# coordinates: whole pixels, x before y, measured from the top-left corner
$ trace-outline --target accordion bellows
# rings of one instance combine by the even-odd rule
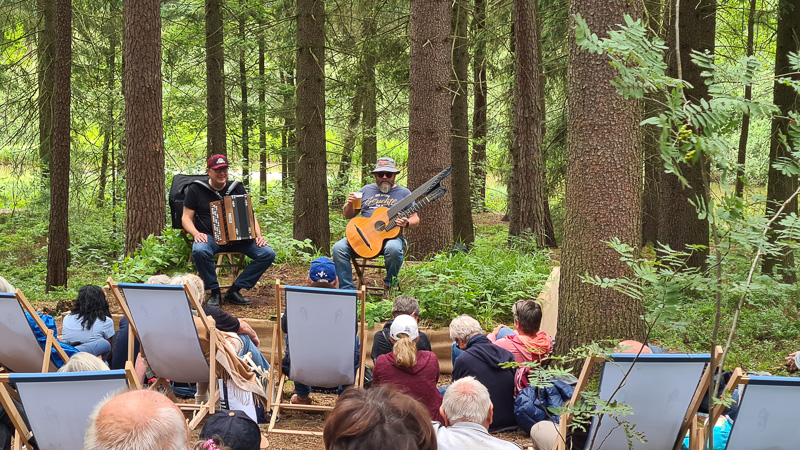
[[[243,240],[255,239],[255,222],[250,195],[234,195],[232,196],[226,196],[221,200],[215,201],[210,203],[213,237],[215,242],[219,245],[225,245],[231,242]]]

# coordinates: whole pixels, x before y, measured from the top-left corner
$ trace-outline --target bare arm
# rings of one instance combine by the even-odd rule
[[[184,230],[192,236],[196,242],[207,242],[207,235],[198,231],[194,224],[195,211],[184,206],[183,211],[181,222]]]
[[[355,197],[354,193],[350,193],[347,200],[346,204],[344,205],[343,212],[345,219],[351,219],[357,215],[357,211],[354,209],[353,204]]]
[[[262,235],[259,222],[258,222],[257,218],[254,217],[255,225],[255,234],[256,236],[255,241],[258,247],[262,247],[268,245],[268,244]]]
[[[412,215],[407,218],[401,218],[396,220],[397,225],[401,227],[413,229],[418,228],[420,221],[419,217],[417,213],[413,213]]]
[[[240,326],[236,334],[244,334],[248,335],[256,346],[260,346],[260,341],[256,333],[250,325],[246,321],[239,319]]]

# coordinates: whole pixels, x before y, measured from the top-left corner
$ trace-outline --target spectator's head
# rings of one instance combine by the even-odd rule
[[[542,310],[540,305],[534,300],[529,299],[516,302],[513,307],[513,313],[515,324],[515,328],[524,335],[533,336],[539,331],[542,319]]]
[[[15,289],[13,285],[4,278],[5,277],[0,276],[0,292],[7,293],[14,293]]]
[[[85,435],[84,450],[116,450],[141,449],[186,450],[190,433],[182,412],[163,394],[150,390],[133,390],[119,393],[108,398],[96,406],[89,419],[89,426]]]
[[[445,424],[449,426],[458,422],[470,422],[483,425],[487,430],[492,423],[493,407],[487,388],[473,377],[469,376],[457,380],[450,385],[445,393],[440,412],[445,421]]]
[[[339,398],[333,410],[326,419],[323,434],[324,445],[327,450],[341,450],[374,449],[379,448],[383,450],[435,450],[437,446],[435,433],[427,409],[415,399],[388,386],[381,386],[368,389],[347,389]]]
[[[619,353],[639,354],[641,350],[641,354],[651,354],[652,350],[646,345],[638,341],[632,340],[624,340],[619,343],[615,349],[615,351]]]
[[[188,274],[179,275],[174,277],[169,280],[169,284],[176,285],[188,285],[190,292],[195,299],[202,304],[206,302],[205,295],[204,284],[201,278],[195,274],[187,273]]]
[[[449,327],[450,331],[450,336],[457,344],[460,349],[466,349],[466,345],[470,338],[482,332],[481,324],[477,320],[466,314],[462,314],[452,320]]]
[[[400,315],[394,319],[390,328],[390,335],[393,345],[393,352],[397,366],[410,368],[415,366],[417,361],[417,350],[416,345],[419,335],[417,323],[415,319],[409,315]]]
[[[312,261],[307,278],[307,281],[310,286],[325,288],[336,288],[338,283],[338,279],[333,261],[326,257],[321,257]]]
[[[154,275],[148,278],[148,280],[144,283],[148,284],[161,285],[169,284],[170,280],[170,277],[166,275],[162,274],[157,274],[159,275]]]
[[[412,316],[414,319],[419,320],[420,308],[418,301],[413,297],[405,295],[400,295],[395,298],[393,303],[392,312],[393,318],[403,314]]]
[[[268,441],[262,436],[258,424],[251,419],[247,414],[242,411],[236,410],[222,410],[208,418],[202,429],[199,436],[202,441],[207,442],[210,438],[219,447],[218,442],[232,450],[254,450],[268,447]]]
[[[87,352],[79,352],[70,357],[68,361],[60,368],[59,367],[58,372],[77,372],[100,371],[106,371],[110,369],[100,358]]]
[[[71,311],[71,313],[77,316],[81,321],[81,326],[85,329],[90,329],[96,320],[104,320],[110,317],[109,305],[104,292],[101,287],[94,285],[85,285],[79,289],[77,299]]]

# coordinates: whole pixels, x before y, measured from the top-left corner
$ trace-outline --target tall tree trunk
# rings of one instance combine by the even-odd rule
[[[285,84],[284,90],[282,110],[284,121],[282,132],[281,168],[282,176],[282,187],[285,188],[294,184],[296,142],[295,127],[295,110],[293,102],[294,98],[292,92],[294,85],[294,75],[290,70],[287,74],[280,73],[282,83]]]
[[[376,21],[373,0],[367,0],[365,7],[367,13],[363,23],[363,30],[364,42],[362,51],[363,55],[364,98],[363,102],[362,137],[361,184],[366,185],[374,181],[372,173],[377,160],[377,95],[375,69],[378,57],[375,40],[376,30]]]
[[[536,0],[514,0],[515,50],[515,74],[514,141],[512,145],[512,173],[509,200],[510,216],[509,235],[518,237],[530,234],[535,240],[537,248],[555,247],[555,238],[552,234],[548,236],[546,224],[549,212],[544,194],[544,163],[542,153],[542,144],[544,136],[544,83],[538,13]]]
[[[263,29],[265,25],[263,19],[259,19],[259,26],[258,51],[258,69],[259,73],[258,84],[258,119],[259,141],[259,168],[260,194],[262,202],[266,203],[267,195],[267,159],[266,138],[267,134],[266,129],[266,91],[265,68],[265,41]]]
[[[332,196],[331,205],[335,208],[339,208],[346,202],[347,194],[346,190],[350,177],[352,166],[353,155],[360,122],[364,95],[360,87],[358,87],[353,99],[351,114],[344,137],[342,148],[342,154],[339,167],[337,173],[334,192]]]
[[[610,83],[618,75],[606,56],[590,53],[577,47],[574,27],[574,19],[570,19],[568,73],[568,136],[565,205],[566,212],[562,253],[561,281],[559,286],[558,329],[568,333],[560,332],[555,351],[562,355],[572,348],[601,339],[644,339],[643,304],[609,288],[603,288],[583,282],[581,278],[586,275],[612,278],[631,275],[630,270],[615,251],[607,246],[606,241],[618,237],[623,243],[636,247],[640,244],[640,217],[642,182],[642,157],[639,134],[640,107],[638,102],[624,100]],[[586,19],[590,30],[604,37],[610,27],[623,22],[623,13],[636,18],[641,17],[642,3],[623,0],[571,0],[570,17],[579,14]]]
[[[239,19],[239,32],[242,43],[239,54],[239,76],[241,96],[241,106],[242,148],[242,181],[245,187],[249,187],[250,177],[250,161],[249,138],[250,121],[249,114],[247,75],[244,46],[244,42],[247,42],[246,26],[246,22],[248,15],[246,1],[242,0],[239,5],[242,9]]]
[[[409,130],[408,187],[412,189],[420,185],[451,164],[450,137],[450,96],[448,88],[451,64],[450,17],[450,3],[445,0],[413,0],[410,9],[410,59]],[[449,194],[420,211],[421,226],[409,233],[410,253],[419,257],[438,252],[452,244],[452,200]]]
[[[747,145],[749,135],[750,119],[750,115],[744,112],[742,120],[742,125],[738,149],[737,165],[738,164],[735,187],[735,194],[738,198],[743,196],[744,182],[744,170],[746,161]],[[754,29],[756,9],[756,0],[750,0],[747,28],[747,56],[752,56],[754,51]],[[748,84],[745,87],[744,99],[748,101],[752,99],[752,85]]]
[[[487,109],[487,101],[488,89],[486,75],[486,38],[485,34],[486,0],[475,0],[472,27],[474,55],[473,60],[473,81],[474,91],[472,129],[472,197],[474,207],[479,211],[484,211],[486,207],[486,184],[487,180],[486,163]]]
[[[696,207],[692,205],[701,202],[707,205],[708,199],[703,185],[701,164],[709,165],[705,159],[692,164],[681,164],[680,169],[690,186],[683,186],[675,174],[661,173],[661,212],[659,222],[659,239],[661,243],[669,245],[672,249],[686,251],[688,245],[703,245],[706,249],[694,251],[687,262],[688,267],[705,267],[709,243],[709,223],[707,218],[699,219]],[[681,77],[694,87],[685,91],[688,100],[697,103],[702,99],[708,99],[708,87],[701,76],[701,68],[691,62],[691,50],[714,52],[716,1],[712,0],[680,0],[679,23],[680,65],[682,73],[678,74],[678,61],[673,51],[669,58],[669,74],[674,77]],[[674,9],[668,19],[668,44],[674,49],[676,40],[675,19]]]
[[[788,113],[796,110],[800,105],[800,95],[791,87],[777,81],[774,85],[774,101],[781,113],[772,120],[767,193],[766,216],[771,217],[797,188],[797,177],[785,174],[776,169],[774,165],[780,158],[791,158],[791,148],[797,146],[797,138],[788,135],[789,120]],[[792,68],[789,61],[789,53],[800,51],[800,44],[798,40],[800,33],[800,0],[780,0],[778,7],[778,23],[776,41],[775,77],[790,77],[795,81],[799,81],[800,77]],[[761,270],[765,273],[772,273],[776,268],[784,283],[795,283],[797,280],[794,268],[794,253],[784,246],[778,255],[771,255],[765,259]],[[797,201],[795,197],[785,208],[781,216],[784,217],[797,212]],[[771,243],[777,242],[780,227],[776,226],[775,231],[769,235]],[[794,145],[787,146],[787,141]]]
[[[205,7],[206,43],[207,113],[207,157],[217,154],[227,155],[226,140],[224,69],[223,24],[222,0],[205,0]]]
[[[55,83],[53,89],[53,147],[52,170],[50,182],[50,215],[46,285],[46,290],[50,291],[57,286],[67,287],[67,271],[69,264],[69,192],[70,157],[70,128],[71,66],[72,59],[71,38],[72,0],[56,0],[55,15],[54,48],[55,46],[53,72]]]
[[[49,178],[53,155],[53,143],[52,139],[53,127],[53,91],[54,87],[55,31],[56,0],[37,0],[37,8],[39,16],[39,26],[37,48],[38,74],[38,83],[39,95],[38,99],[39,117],[39,161],[43,185],[46,189]]]
[[[310,239],[313,247],[327,254],[330,249],[330,235],[328,201],[325,117],[325,32],[324,28],[325,20],[324,2],[320,0],[297,0],[297,72],[296,109],[297,131],[293,237],[298,240]]]
[[[470,246],[474,241],[474,228],[472,214],[470,177],[469,126],[468,96],[469,42],[467,38],[467,25],[469,4],[468,0],[456,0],[451,6],[451,33],[453,37],[452,52],[452,78],[450,82],[450,90],[453,96],[451,107],[451,157],[453,169],[452,178],[453,237],[456,241]]]
[[[127,168],[126,197],[126,233],[125,250],[127,254],[133,253],[143,240],[152,234],[160,235],[165,226],[166,211],[164,178],[165,162],[162,116],[161,26],[160,0],[124,0],[124,57],[126,62],[124,71],[125,85],[125,125],[127,142],[126,155]]]
[[[99,177],[99,185],[96,203],[97,207],[101,208],[104,204],[106,190],[109,155],[109,150],[114,144],[115,110],[115,97],[113,94],[116,82],[115,76],[116,72],[116,54],[118,43],[118,37],[117,30],[113,25],[117,21],[109,19],[108,26],[104,29],[109,38],[109,48],[106,57],[108,98],[108,104],[106,112],[101,160],[101,165]],[[112,2],[112,11],[116,12],[118,10]]]

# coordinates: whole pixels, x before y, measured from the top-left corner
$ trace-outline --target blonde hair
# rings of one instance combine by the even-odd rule
[[[105,371],[109,370],[108,366],[97,357],[87,352],[79,352],[70,357],[66,364],[59,368],[57,372],[76,372],[99,371]]]
[[[205,294],[204,284],[201,278],[194,274],[188,273],[186,274],[176,276],[170,279],[170,284],[179,285],[187,284],[194,298],[202,304],[205,304]]]
[[[9,293],[14,293],[15,289],[13,285],[4,278],[5,277],[0,276],[0,292]]]
[[[393,344],[393,351],[397,366],[401,367],[410,368],[415,366],[417,362],[417,350],[416,343],[409,338],[407,334],[403,333],[397,335],[401,338]]]

